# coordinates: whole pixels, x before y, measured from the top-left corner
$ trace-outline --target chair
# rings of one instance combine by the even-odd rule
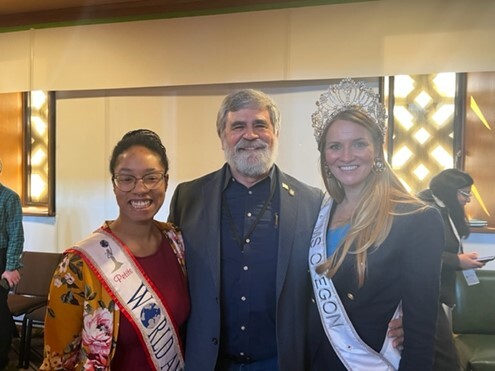
[[[20,338],[18,367],[26,369],[29,368],[29,364],[31,351],[31,347],[32,333],[33,327],[44,327],[45,317],[47,309],[46,305],[25,314],[22,325],[21,330]],[[40,355],[41,359],[43,356],[41,353]]]
[[[458,274],[456,285],[456,298],[457,302],[453,312],[453,331],[455,335],[455,340],[462,366],[464,371],[495,371],[495,270],[477,270],[477,275],[479,279],[480,283],[472,286],[467,285],[462,273]]]
[[[8,302],[9,308],[14,318],[22,318],[22,324],[20,337],[19,368],[25,365],[25,357],[30,354],[28,348],[26,352],[26,343],[30,345],[30,330],[28,333],[26,325],[32,326],[32,322],[28,322],[30,318],[29,315],[38,309],[46,306],[48,300],[48,296],[51,280],[54,272],[61,259],[62,253],[53,253],[24,251],[21,259],[23,267],[21,271],[22,277],[20,281],[15,287],[8,297]]]

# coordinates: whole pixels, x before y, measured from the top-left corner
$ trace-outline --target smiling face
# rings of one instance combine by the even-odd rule
[[[138,180],[135,186],[131,191],[127,192],[122,191],[114,185],[114,191],[120,210],[119,220],[135,222],[151,221],[158,211],[164,202],[167,185],[167,176],[163,181],[158,184],[157,188],[151,190],[146,187],[142,180]],[[158,154],[143,146],[136,145],[130,147],[121,153],[117,158],[114,175],[130,175],[140,179],[144,176],[150,174],[164,174],[165,170],[161,162]]]
[[[244,108],[233,112],[228,112],[227,116],[225,129],[221,134],[222,148],[224,151],[226,159],[229,164],[234,177],[240,181],[244,178],[256,179],[259,180],[266,176],[273,165],[277,151],[278,139],[278,133],[275,132],[269,113],[266,109],[262,109]]]
[[[324,151],[326,163],[332,174],[342,185],[346,193],[351,190],[361,192],[367,178],[372,171],[374,160],[377,154],[370,131],[365,127],[352,121],[340,119],[337,119],[335,122],[331,123],[326,133]]]

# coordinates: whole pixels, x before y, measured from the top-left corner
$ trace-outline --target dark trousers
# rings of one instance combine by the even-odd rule
[[[15,324],[9,309],[7,301],[8,294],[8,290],[0,286],[0,371],[8,364],[8,356],[10,349],[12,339],[13,331]],[[4,272],[5,268],[5,256],[6,252],[5,249],[0,249],[0,274]]]
[[[12,338],[13,327],[15,326],[12,316],[8,307],[7,300],[8,291],[2,287],[0,287],[0,353],[0,371],[7,365],[8,361],[8,356],[10,349]]]
[[[442,303],[439,304],[437,319],[435,341],[435,353],[433,371],[458,371],[461,369],[458,355],[454,342],[451,325],[444,310]]]

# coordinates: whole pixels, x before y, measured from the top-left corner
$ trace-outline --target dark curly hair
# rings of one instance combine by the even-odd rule
[[[165,174],[167,174],[169,169],[168,160],[165,148],[161,141],[160,137],[154,132],[148,129],[138,129],[127,132],[115,146],[112,153],[109,166],[110,172],[113,176],[118,156],[131,147],[137,145],[145,147],[158,155],[165,170]]]

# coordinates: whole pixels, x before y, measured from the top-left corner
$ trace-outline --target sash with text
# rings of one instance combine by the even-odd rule
[[[181,346],[176,325],[168,311],[165,301],[155,290],[147,276],[124,245],[109,233],[100,228],[90,236],[77,244],[71,249],[78,252],[103,283],[120,309],[132,324],[136,331],[144,347],[150,363],[156,370],[184,370],[184,361]]]
[[[325,195],[313,233],[309,255],[309,263],[315,298],[326,335],[339,358],[348,370],[362,370],[387,371],[397,370],[400,362],[400,352],[392,346],[392,339],[387,337],[380,353],[372,349],[360,338],[349,319],[332,281],[324,275],[319,275],[315,270],[318,265],[326,261],[326,235],[332,204],[330,197]],[[400,304],[395,313],[394,318],[400,315]]]

